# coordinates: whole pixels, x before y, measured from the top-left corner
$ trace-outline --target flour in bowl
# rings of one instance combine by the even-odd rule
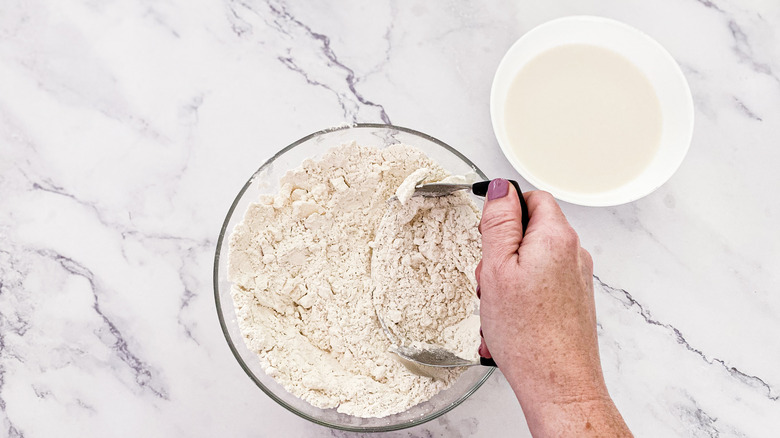
[[[300,168],[290,171],[281,180],[278,194],[261,196],[258,202],[251,205],[230,236],[229,275],[238,322],[247,347],[257,354],[265,371],[293,394],[320,408],[335,408],[340,412],[361,417],[381,417],[400,412],[429,399],[454,383],[464,369],[439,370],[433,377],[413,373],[388,351],[390,344],[377,321],[373,300],[377,300],[384,321],[390,321],[393,331],[408,341],[438,344],[474,359],[479,343],[478,322],[472,314],[476,305],[474,270],[481,254],[478,230],[479,212],[466,193],[436,199],[414,198],[387,201],[413,172],[424,169],[411,177],[439,182],[449,174],[420,151],[409,146],[395,145],[382,149],[350,144],[328,150],[319,160],[306,160]]]

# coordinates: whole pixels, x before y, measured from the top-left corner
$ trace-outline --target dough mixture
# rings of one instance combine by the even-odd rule
[[[243,220],[230,235],[229,274],[238,322],[248,349],[257,353],[266,372],[293,394],[316,406],[360,417],[382,417],[400,412],[429,399],[452,384],[465,369],[452,369],[430,373],[414,373],[388,350],[391,344],[377,321],[374,305],[391,330],[405,342],[420,342],[443,346],[466,358],[477,359],[479,318],[473,315],[476,305],[474,270],[482,254],[477,226],[480,212],[465,192],[441,198],[408,197],[409,189],[422,179],[427,182],[444,180],[449,174],[417,149],[399,144],[382,149],[351,144],[332,148],[318,160],[306,160],[300,168],[288,172],[281,180],[277,195],[261,195],[259,202],[250,205]],[[397,193],[399,199],[387,200]]]

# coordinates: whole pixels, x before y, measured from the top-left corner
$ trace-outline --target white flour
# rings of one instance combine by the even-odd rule
[[[465,193],[443,199],[412,198],[404,205],[387,202],[408,175],[421,168],[427,169],[427,182],[444,179],[448,173],[418,150],[401,144],[381,149],[350,144],[328,150],[320,161],[308,160],[282,178],[278,195],[262,195],[230,236],[229,273],[239,326],[249,349],[256,352],[266,372],[293,394],[320,408],[329,408],[360,417],[380,417],[397,413],[428,399],[454,382],[464,369],[447,370],[433,378],[414,374],[387,351],[390,344],[377,322],[370,292],[375,285],[382,316],[403,339],[443,345],[473,359],[479,344],[478,325],[471,314],[476,304],[474,270],[480,256],[477,209]],[[394,213],[381,219],[389,207]]]
[[[475,344],[479,345],[479,317],[473,314],[476,304],[474,297],[474,270],[480,257],[479,211],[466,193],[460,192],[447,197],[433,198],[402,196],[403,183],[397,193],[398,201],[390,203],[376,232],[372,261],[372,280],[375,290],[373,295],[378,314],[392,332],[406,344],[417,343],[440,345],[466,359],[478,359]],[[405,181],[419,181],[422,175],[415,172]]]

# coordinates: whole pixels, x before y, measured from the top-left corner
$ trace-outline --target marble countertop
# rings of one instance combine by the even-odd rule
[[[531,27],[558,16],[585,14],[613,17],[639,28],[661,42],[679,62],[691,86],[696,108],[696,126],[690,153],[675,176],[656,192],[634,203],[612,208],[562,207],[594,258],[601,355],[610,392],[636,436],[767,437],[780,434],[780,170],[780,3],[773,0],[582,0],[503,2],[352,1],[329,5],[299,1],[9,1],[0,6],[0,437],[211,436],[359,437],[314,425],[280,408],[247,378],[228,349],[217,320],[212,289],[212,267],[218,231],[234,195],[262,162],[288,143],[324,127],[356,122],[389,122],[423,131],[459,148],[489,175],[519,178],[501,154],[491,128],[488,106],[491,77],[507,47]],[[437,420],[387,437],[492,437],[529,435],[518,404],[499,372],[463,405]]]

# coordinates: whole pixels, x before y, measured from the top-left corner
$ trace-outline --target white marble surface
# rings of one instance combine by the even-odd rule
[[[610,209],[562,206],[595,259],[602,358],[609,388],[628,423],[638,436],[768,437],[780,434],[780,196],[780,3],[774,0],[595,0],[471,2],[390,1],[306,2],[143,0],[113,2],[6,0],[0,6],[0,437],[101,436],[280,436],[291,437],[358,436],[313,425],[278,406],[249,381],[230,353],[218,325],[210,282],[216,237],[231,200],[251,173],[277,150],[309,132],[347,122],[389,122],[427,132],[459,148],[491,176],[518,177],[500,153],[489,123],[488,93],[494,69],[510,44],[531,27],[561,15],[590,14],[618,18],[651,34],[678,59],[690,83],[696,106],[696,128],[690,153],[677,174],[657,192],[635,203]],[[504,379],[498,373],[466,403],[438,420],[387,437],[492,437],[528,435],[521,411]]]

